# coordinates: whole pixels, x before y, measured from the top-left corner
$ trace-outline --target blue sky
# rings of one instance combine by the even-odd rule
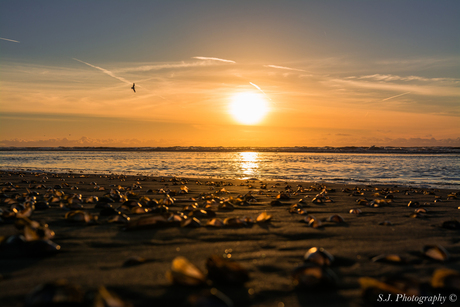
[[[459,143],[460,61],[460,1],[174,1],[0,1],[0,117],[0,145],[31,144],[62,144],[69,140],[92,140],[93,144],[122,144],[154,146],[189,145],[257,146],[396,145],[409,141],[435,145]],[[271,109],[265,120],[257,125],[249,127],[236,122],[228,113],[228,103],[236,93],[259,90],[250,83],[263,90]],[[135,97],[129,90],[130,82],[136,82],[138,89]],[[114,123],[124,123],[123,128]]]

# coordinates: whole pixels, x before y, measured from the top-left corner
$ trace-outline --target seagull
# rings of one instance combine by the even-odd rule
[[[136,92],[135,87],[135,83],[132,84],[134,85],[130,88],[135,92]]]

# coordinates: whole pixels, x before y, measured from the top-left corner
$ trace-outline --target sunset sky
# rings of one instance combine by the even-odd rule
[[[1,0],[0,5],[0,146],[372,146],[460,146],[460,1],[391,1],[272,1],[268,0],[254,1],[20,1]],[[266,109],[264,114],[252,114],[251,106],[257,99]],[[238,101],[248,108],[236,110],[231,106]],[[245,123],[237,114],[250,116]],[[130,88],[136,82],[136,93]]]

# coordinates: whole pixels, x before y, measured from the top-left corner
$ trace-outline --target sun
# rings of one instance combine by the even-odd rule
[[[230,105],[230,114],[239,122],[243,124],[249,125],[253,125],[259,123],[265,116],[269,110],[268,104],[262,95],[255,93],[247,92],[243,92],[245,93],[240,93],[233,96]]]

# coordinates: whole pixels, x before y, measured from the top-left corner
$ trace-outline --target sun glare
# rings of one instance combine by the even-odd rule
[[[256,124],[262,120],[268,111],[269,109],[268,105],[265,99],[261,95],[254,93],[247,92],[243,93],[240,93],[233,96],[230,106],[230,112],[237,121],[243,124],[250,125]]]

